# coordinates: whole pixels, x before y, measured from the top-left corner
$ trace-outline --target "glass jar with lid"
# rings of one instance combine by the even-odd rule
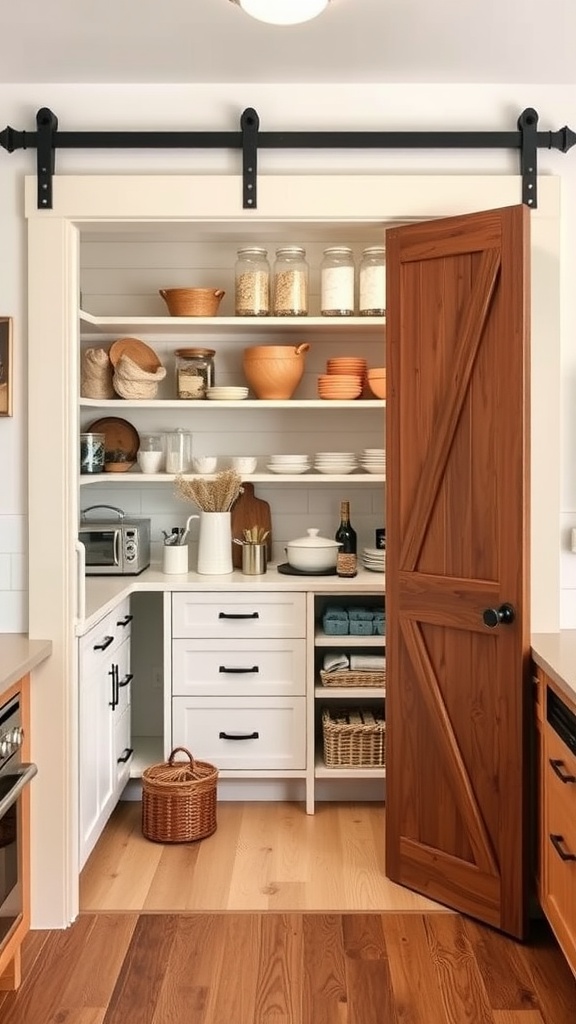
[[[367,247],[363,251],[359,271],[359,314],[367,316],[384,316],[386,309],[386,251],[384,246]]]
[[[270,308],[270,266],[266,249],[257,247],[247,247],[238,250],[235,268],[235,313],[239,316],[263,316],[268,315]]]
[[[324,250],[323,259],[321,266],[321,315],[326,316],[352,316],[354,311],[354,285],[355,281],[354,260],[352,250],[347,247],[331,247]]]
[[[181,399],[205,399],[207,388],[214,386],[214,360],[215,350],[200,348],[184,348],[175,351],[176,363],[176,383],[177,397]]]
[[[273,314],[279,316],[302,316],[308,314],[308,295],[309,273],[305,250],[300,247],[290,246],[277,249],[274,266],[273,285]]]

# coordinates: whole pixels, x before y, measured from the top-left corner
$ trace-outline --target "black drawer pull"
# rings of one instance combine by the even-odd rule
[[[125,748],[123,754],[117,759],[117,763],[126,763],[132,756],[134,752],[133,748]]]
[[[256,730],[252,733],[243,734],[237,733],[232,733],[232,734],[221,731],[219,734],[220,739],[232,740],[237,741],[242,740],[259,739],[259,734]]]
[[[133,678],[133,674],[129,672],[121,682],[119,682],[119,687],[124,687],[128,685],[132,680]]]
[[[556,851],[563,861],[576,861],[576,854],[568,853],[563,849],[561,845],[564,841],[564,837],[561,835],[550,834],[549,838]]]
[[[557,776],[563,783],[572,783],[576,782],[576,776],[564,772],[560,770],[564,763],[561,759],[549,759],[550,765]]]
[[[104,640],[101,644],[94,645],[93,650],[97,651],[98,650],[104,651],[112,644],[114,640],[114,636],[106,636]]]
[[[128,625],[133,619],[133,615],[129,613],[123,620],[117,621],[116,625],[124,627]]]
[[[222,665],[218,667],[220,673],[236,674],[255,673],[259,673],[259,668],[257,665],[249,667],[230,668]]]
[[[231,613],[219,612],[219,619],[259,619],[259,612],[245,613],[239,613],[235,614]]]

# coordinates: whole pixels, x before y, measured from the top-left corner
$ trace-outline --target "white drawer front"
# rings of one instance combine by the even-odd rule
[[[306,661],[305,640],[262,640],[244,641],[226,640],[214,641],[179,639],[173,641],[172,690],[174,695],[228,696],[265,694],[269,696],[280,696],[288,694],[306,694]]]
[[[110,612],[98,623],[79,639],[79,650],[84,668],[89,670],[91,666],[107,661],[122,641],[131,635],[131,620],[129,599],[125,599],[114,611]]]
[[[305,613],[305,595],[300,593],[269,593],[265,595],[246,593],[204,593],[173,593],[173,637],[249,639],[253,637],[305,637],[306,618]]]
[[[205,760],[222,770],[293,770],[305,768],[306,747],[305,738],[305,697],[275,698],[243,697],[233,702],[228,698],[207,700],[176,697],[172,701],[173,721],[173,747],[184,746],[198,759]]]

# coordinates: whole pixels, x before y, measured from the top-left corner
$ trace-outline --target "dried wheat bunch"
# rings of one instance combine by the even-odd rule
[[[228,469],[216,474],[212,479],[195,478],[189,479],[178,475],[175,480],[175,487],[178,494],[194,504],[204,512],[215,512],[228,511],[242,492],[242,477],[235,469]]]

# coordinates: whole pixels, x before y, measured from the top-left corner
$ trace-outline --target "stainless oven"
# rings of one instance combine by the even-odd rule
[[[0,706],[0,946],[23,914],[23,846],[21,798],[25,788],[37,772],[36,764],[22,763],[21,750],[23,735],[20,696],[17,694]]]

